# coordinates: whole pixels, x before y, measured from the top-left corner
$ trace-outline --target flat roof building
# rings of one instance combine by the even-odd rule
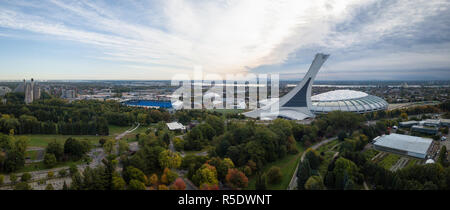
[[[424,159],[427,157],[428,151],[431,146],[433,141],[431,139],[413,136],[404,135],[398,134],[389,134],[391,135],[386,135],[379,137],[375,138],[374,148],[378,150],[409,156]]]
[[[180,123],[176,122],[171,122],[173,123],[167,123],[166,125],[168,126],[169,130],[173,131],[176,130],[185,130],[186,128],[185,126]]]
[[[420,123],[417,121],[404,121],[406,122],[401,122],[400,121],[399,126],[405,128],[409,128],[413,126],[413,125],[417,125]]]
[[[438,133],[438,128],[436,127],[428,127],[419,125],[415,125],[411,127],[411,131],[419,132],[422,133],[431,134],[433,135]]]
[[[448,127],[450,126],[450,119],[442,119],[440,120],[441,126],[445,126]]]

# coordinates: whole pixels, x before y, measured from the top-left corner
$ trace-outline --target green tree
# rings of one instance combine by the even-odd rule
[[[131,190],[145,190],[146,188],[144,183],[138,180],[132,179],[134,180],[131,180],[128,186],[128,189]]]
[[[53,185],[49,183],[49,185],[48,183],[45,189],[46,190],[54,190],[54,189]]]
[[[116,150],[115,144],[115,140],[111,139],[109,139],[104,143],[103,148],[106,154],[114,154]]]
[[[55,155],[51,153],[46,153],[44,157],[44,163],[47,168],[51,168],[55,166],[57,163],[57,161]]]
[[[125,190],[125,187],[126,183],[122,177],[118,176],[113,176],[112,181],[112,190]]]
[[[207,185],[211,186],[212,185],[217,185],[218,183],[217,172],[215,167],[208,164],[203,164],[196,172],[192,179],[193,182],[198,186]]]
[[[272,166],[267,173],[268,182],[271,184],[276,184],[280,183],[282,179],[282,175],[280,167]]]
[[[161,167],[163,168],[176,169],[180,167],[182,160],[181,156],[177,153],[172,152],[169,150],[165,150],[161,152],[159,156],[159,162]]]
[[[19,182],[21,183],[17,183],[14,187],[14,190],[32,190],[32,188],[29,184],[24,182]]]
[[[63,157],[64,153],[64,149],[63,145],[55,140],[56,141],[51,142],[47,145],[46,152],[48,154],[53,154],[58,161],[61,161]]]
[[[322,180],[319,176],[312,176],[306,181],[305,185],[305,189],[308,190],[324,190],[325,188],[325,187]]]
[[[30,173],[26,172],[22,174],[21,179],[22,182],[26,182],[30,181],[32,177]]]

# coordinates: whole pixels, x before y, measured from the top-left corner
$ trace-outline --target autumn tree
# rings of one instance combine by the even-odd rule
[[[186,189],[186,185],[182,178],[177,178],[173,184],[172,184],[171,188],[175,190],[184,190]]]
[[[192,179],[192,180],[197,186],[201,186],[205,185],[205,184],[209,186],[218,184],[217,172],[215,167],[205,163],[197,170]]]
[[[248,185],[248,179],[245,174],[237,169],[233,168],[234,169],[228,169],[228,172],[226,176],[226,181],[229,186],[230,186],[234,189],[239,189],[246,188]]]
[[[161,167],[164,168],[176,169],[180,167],[182,160],[181,156],[177,153],[172,152],[169,150],[165,150],[161,152],[159,156],[159,162]]]

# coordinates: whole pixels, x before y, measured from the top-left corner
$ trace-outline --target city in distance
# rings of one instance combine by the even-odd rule
[[[312,190],[450,190],[449,128],[450,124],[450,59],[449,1],[303,1],[89,1],[57,1],[36,2],[0,1],[0,154],[0,190],[162,190],[185,191],[174,204],[204,206],[247,204],[265,205],[279,198],[269,190],[303,191]],[[216,192],[256,192],[252,195],[227,194],[222,197],[196,197],[188,193],[196,190],[210,190]]]

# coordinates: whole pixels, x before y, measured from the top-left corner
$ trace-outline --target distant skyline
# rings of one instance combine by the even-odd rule
[[[282,79],[300,79],[307,70],[316,52],[332,54],[317,76],[317,80],[450,80],[450,0],[319,0],[315,1],[231,0],[131,0],[123,1],[101,0],[85,0],[77,1],[55,0],[30,1],[24,0],[1,0],[0,5],[0,80],[18,80],[34,78],[40,80],[169,80],[176,73],[192,73],[194,66],[202,66],[205,73],[278,73],[283,75]]]

